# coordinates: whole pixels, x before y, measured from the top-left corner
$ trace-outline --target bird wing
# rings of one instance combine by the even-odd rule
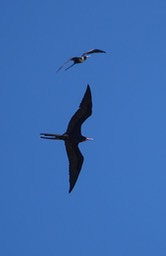
[[[87,85],[87,88],[82,100],[80,104],[79,108],[75,113],[71,119],[68,125],[66,133],[69,134],[73,133],[76,137],[77,136],[81,135],[81,126],[84,121],[92,114],[92,100],[91,91],[89,85]]]
[[[58,72],[68,63],[74,59],[72,58],[71,58],[68,60],[59,67],[57,71]]]
[[[89,51],[82,54],[82,56],[89,55],[87,54],[100,53],[107,53],[105,51],[98,49],[93,49]]]
[[[66,68],[65,71],[69,69],[77,63],[73,63],[73,64]]]
[[[69,193],[71,192],[78,178],[84,159],[84,158],[80,151],[78,147],[78,144],[74,144],[69,141],[65,141],[65,145],[69,161],[69,182],[70,184]]]

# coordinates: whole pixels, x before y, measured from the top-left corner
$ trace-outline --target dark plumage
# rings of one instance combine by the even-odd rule
[[[59,134],[55,134],[41,133],[41,138],[45,139],[60,140],[64,140],[67,154],[69,161],[69,180],[70,184],[69,193],[71,192],[76,182],[80,172],[84,159],[84,158],[79,149],[78,145],[79,143],[87,140],[91,140],[92,139],[82,136],[81,131],[81,126],[86,119],[92,114],[92,102],[91,91],[89,85],[87,85],[87,88],[80,105],[78,110],[75,113],[71,119],[68,125],[67,129],[65,133],[61,135]]]
[[[106,53],[105,51],[97,49],[93,49],[89,51],[82,54],[82,56],[78,57],[73,57],[68,60],[62,65],[61,65],[57,71],[57,72],[61,70],[68,62],[73,61],[73,64],[64,70],[67,70],[76,64],[82,63],[89,57],[91,57],[88,55],[95,53]]]

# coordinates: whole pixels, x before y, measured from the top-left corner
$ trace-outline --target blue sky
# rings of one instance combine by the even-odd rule
[[[21,1],[1,0],[0,7],[1,44],[0,51],[0,105],[1,121],[0,132],[1,136],[0,159],[0,256],[14,255],[21,256],[67,255],[144,256],[166,256],[166,104],[166,78],[165,74],[166,60],[166,2],[161,0],[155,1],[114,1],[104,0],[98,3],[94,1]],[[40,132],[48,132],[63,133],[71,117],[78,107],[88,83],[90,84],[93,100],[93,114],[83,126],[83,135],[94,138],[93,142],[81,143],[80,148],[85,158],[81,174],[72,193],[68,195],[68,162],[63,143],[39,139]],[[94,55],[84,63],[64,72],[56,73],[57,68],[70,57],[81,54],[93,48],[97,48],[107,51],[107,54]]]

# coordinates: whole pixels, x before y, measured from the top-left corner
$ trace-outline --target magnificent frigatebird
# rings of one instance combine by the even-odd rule
[[[97,49],[93,49],[89,51],[82,54],[82,56],[78,57],[73,57],[68,60],[62,65],[61,65],[57,71],[57,72],[61,70],[65,64],[66,65],[68,62],[73,61],[74,63],[72,65],[65,69],[66,70],[67,70],[76,64],[82,63],[89,57],[91,57],[88,55],[95,53],[106,53],[105,51]]]
[[[45,139],[60,140],[64,140],[65,144],[65,146],[69,161],[69,180],[70,184],[69,193],[71,192],[75,184],[80,173],[84,158],[79,149],[78,144],[85,141],[90,140],[94,140],[81,135],[81,126],[86,119],[92,114],[92,100],[91,91],[89,85],[87,85],[87,88],[80,105],[78,110],[75,113],[71,119],[68,125],[67,129],[65,133],[61,135],[59,134],[55,134],[41,133],[41,138]]]

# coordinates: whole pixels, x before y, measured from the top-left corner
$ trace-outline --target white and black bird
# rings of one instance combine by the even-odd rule
[[[73,64],[66,68],[65,70],[67,70],[76,64],[78,64],[82,63],[89,57],[91,57],[88,55],[95,53],[106,53],[105,51],[98,49],[93,49],[89,51],[82,54],[82,56],[78,57],[72,57],[68,60],[62,65],[61,65],[57,71],[57,72],[61,70],[68,62],[73,61]]]

